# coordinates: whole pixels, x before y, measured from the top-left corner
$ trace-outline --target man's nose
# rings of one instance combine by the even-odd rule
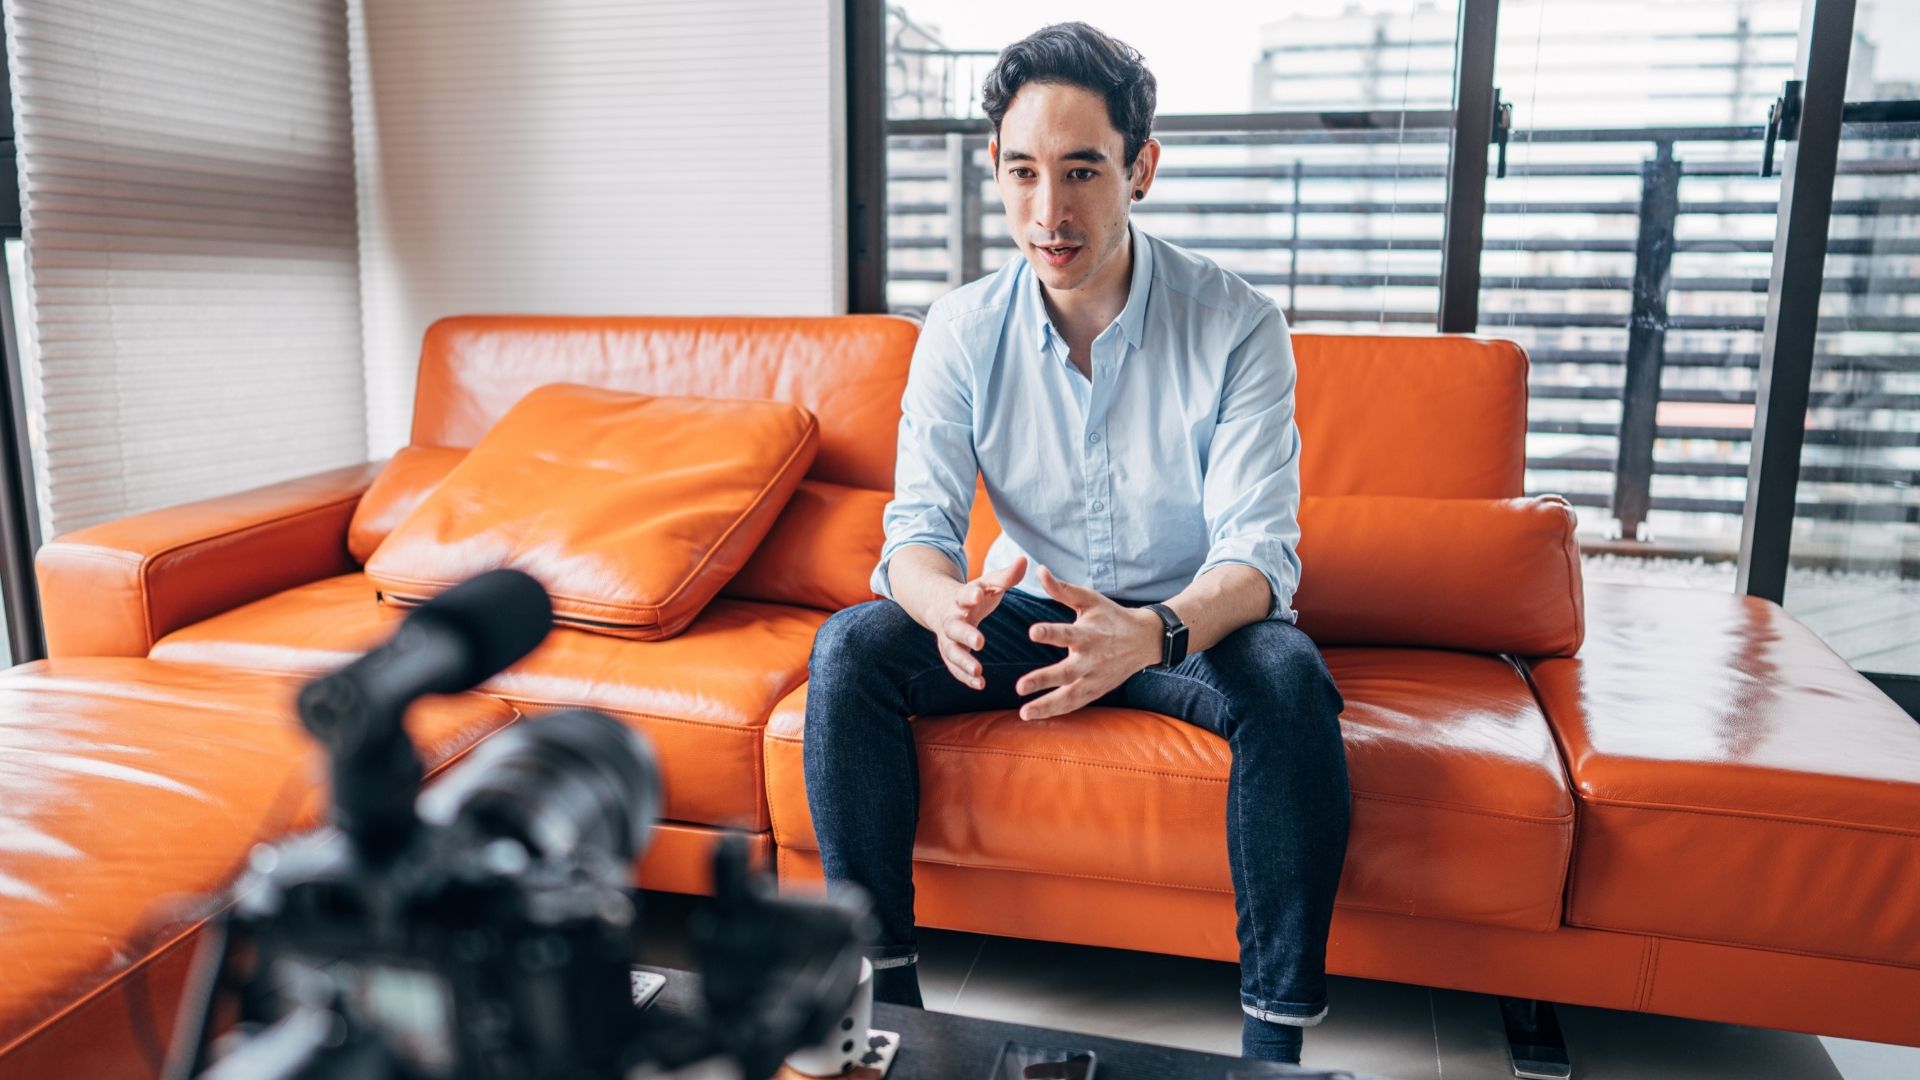
[[[1059,226],[1065,223],[1068,210],[1067,203],[1053,180],[1043,178],[1036,184],[1032,210],[1035,225],[1050,232],[1056,231]]]

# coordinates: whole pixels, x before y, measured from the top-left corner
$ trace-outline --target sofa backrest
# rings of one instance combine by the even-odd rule
[[[1344,335],[1300,333],[1292,336],[1297,367],[1296,420],[1302,435],[1302,491],[1305,496],[1376,495],[1445,498],[1510,498],[1523,494],[1528,362],[1524,351],[1514,342],[1455,335]]]
[[[538,386],[562,380],[646,393],[779,399],[807,406],[820,420],[820,449],[806,488],[728,595],[832,607],[859,598],[877,552],[884,493],[891,490],[900,401],[918,329],[912,321],[887,315],[792,318],[737,317],[459,316],[434,323],[423,343],[413,427],[414,447],[471,447],[521,397]],[[1455,336],[1295,334],[1296,416],[1303,437],[1302,484],[1306,497],[1358,496],[1469,500],[1515,499],[1523,492],[1528,360],[1514,343]],[[976,566],[999,527],[982,499],[967,544]],[[458,457],[431,461],[414,482],[395,469],[401,488],[432,487]],[[395,518],[381,522],[366,514],[372,534],[355,538],[358,545],[376,544]],[[1578,641],[1578,613],[1562,639]],[[391,508],[398,513],[418,497],[402,495]],[[1348,538],[1329,535],[1322,544],[1345,544]],[[1363,519],[1329,514],[1327,520]]]
[[[412,443],[417,446],[471,447],[526,393],[548,383],[570,382],[641,393],[783,400],[809,408],[821,424],[819,450],[809,478],[859,488],[891,490],[899,405],[918,328],[911,320],[895,316],[779,317],[530,316],[473,315],[440,319],[425,334],[415,396]]]

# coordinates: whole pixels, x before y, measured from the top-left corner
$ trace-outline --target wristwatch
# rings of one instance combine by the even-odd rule
[[[1189,631],[1187,626],[1167,604],[1155,602],[1144,605],[1159,617],[1164,627],[1161,662],[1154,666],[1161,670],[1171,668],[1182,662],[1187,656]]]

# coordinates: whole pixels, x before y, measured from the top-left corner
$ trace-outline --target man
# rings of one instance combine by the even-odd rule
[[[1313,643],[1294,624],[1300,438],[1292,416],[1295,370],[1283,317],[1272,301],[1208,260],[1146,235],[1129,224],[1130,206],[1150,190],[1161,148],[1150,136],[1156,84],[1136,51],[1081,23],[1050,26],[1004,50],[982,91],[996,133],[988,148],[1020,260],[943,298],[930,308],[911,366],[899,433],[896,495],[885,513],[886,541],[872,584],[881,599],[839,612],[820,630],[812,653],[804,748],[809,803],[828,880],[865,887],[882,930],[874,955],[878,998],[918,1006],[911,867],[919,785],[910,717],[1017,707],[1025,720],[1062,716],[1095,702],[1164,713],[1219,733],[1233,750],[1226,823],[1242,967],[1243,1055],[1297,1062],[1303,1029],[1326,1014],[1324,950],[1348,832],[1349,792],[1338,718],[1344,704]],[[969,580],[962,546],[978,473],[1003,526],[980,578]]]

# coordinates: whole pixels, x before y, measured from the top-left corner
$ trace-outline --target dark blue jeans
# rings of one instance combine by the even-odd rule
[[[1350,825],[1348,777],[1338,718],[1344,703],[1311,639],[1292,624],[1270,620],[1246,626],[1176,668],[1137,672],[1098,704],[1150,710],[1194,724],[1225,738],[1233,752],[1225,823],[1236,904],[1244,1012],[1269,1021],[1310,1026],[1326,1013],[1325,950]],[[855,882],[868,892],[882,931],[872,955],[878,966],[907,963],[916,955],[911,859],[918,813],[917,759],[909,717],[1018,707],[1023,698],[1012,689],[1019,676],[1064,658],[1066,650],[1030,641],[1027,628],[1038,621],[1072,622],[1070,608],[1012,589],[980,626],[987,643],[977,653],[987,685],[978,692],[954,679],[938,656],[934,637],[892,601],[877,600],[840,611],[820,629],[811,656],[804,749],[807,794],[828,882]]]

